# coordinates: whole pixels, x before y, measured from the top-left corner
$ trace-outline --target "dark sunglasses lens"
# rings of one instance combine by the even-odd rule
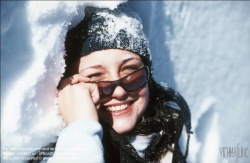
[[[147,73],[145,69],[142,69],[138,71],[134,73],[133,73],[124,79],[122,82],[123,87],[128,91],[135,91],[139,89],[146,83],[147,79]]]
[[[135,72],[134,72],[128,76],[123,79],[121,79],[121,85],[126,91],[130,91],[130,92],[139,90],[147,81],[147,69],[143,68],[139,70]],[[115,88],[120,80],[116,81],[110,82],[97,82],[97,84],[99,91],[100,95],[100,99],[103,100],[109,98],[112,94]]]
[[[108,98],[111,94],[113,90],[113,86],[114,87],[111,83],[105,82],[101,82],[97,84],[98,86],[99,91],[100,95],[100,99],[104,99]]]

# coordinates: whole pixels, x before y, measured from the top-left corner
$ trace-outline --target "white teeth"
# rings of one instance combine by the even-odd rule
[[[129,106],[129,103],[125,103],[127,104],[124,104],[116,106],[111,106],[106,108],[107,110],[112,111],[117,111],[125,109]]]

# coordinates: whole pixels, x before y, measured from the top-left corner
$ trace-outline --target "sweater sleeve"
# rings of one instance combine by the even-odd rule
[[[85,162],[92,163],[103,163],[104,161],[103,154],[104,152],[101,140],[102,140],[103,131],[101,126],[97,121],[88,119],[84,119],[82,120],[78,120],[74,122],[69,125],[60,133],[55,150],[54,156],[49,159],[47,163],[70,163],[87,163]]]

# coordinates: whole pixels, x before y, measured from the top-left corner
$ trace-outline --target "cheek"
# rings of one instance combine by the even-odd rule
[[[148,85],[147,85],[142,89],[141,89],[140,93],[139,91],[139,96],[148,100],[149,92]]]
[[[142,107],[137,111],[139,111],[141,115],[146,109],[148,104],[149,98],[149,92],[148,85],[147,85],[138,93],[139,97],[139,101],[138,99],[139,105]]]

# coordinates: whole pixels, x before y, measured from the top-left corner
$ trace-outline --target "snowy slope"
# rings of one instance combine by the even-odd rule
[[[206,2],[182,1],[171,2],[167,1],[134,1],[128,3],[140,16],[144,24],[144,30],[149,39],[154,65],[154,75],[157,81],[167,82],[171,86],[179,91],[186,98],[192,113],[192,125],[194,133],[191,138],[190,150],[188,160],[193,163],[218,162],[235,162],[237,158],[222,158],[218,147],[235,147],[240,143],[239,147],[249,147],[250,130],[248,126],[249,120],[247,115],[250,115],[250,39],[250,2],[245,1],[239,2],[234,1],[222,2],[210,1]],[[87,4],[113,8],[122,2],[88,2],[84,1],[74,2],[42,2],[32,1],[28,2],[20,1],[1,1],[1,139],[1,148],[37,148],[54,141],[63,124],[58,114],[55,102],[56,86],[64,69],[64,62],[62,58],[64,54],[63,42],[68,29],[77,24],[83,16],[81,13]],[[247,152],[248,158],[238,158],[238,162],[250,162],[248,150]],[[185,134],[182,140],[182,150],[185,151]],[[10,156],[13,150],[5,154]]]
[[[250,142],[250,128],[248,125],[250,121],[248,115],[250,115],[250,12],[250,2],[245,1],[239,2],[235,1],[223,2],[209,1],[205,2],[189,1],[162,1],[160,2],[152,1],[150,2],[130,2],[133,9],[138,12],[147,27],[145,31],[149,37],[155,70],[154,75],[158,81],[163,81],[175,88],[184,96],[190,107],[192,115],[192,125],[194,133],[191,139],[189,161],[194,163],[229,162],[235,162],[236,158],[220,157],[219,147],[237,147],[249,148]],[[249,151],[246,152],[248,157],[238,158],[238,162],[246,163],[250,162]],[[184,146],[186,140],[183,139]]]

